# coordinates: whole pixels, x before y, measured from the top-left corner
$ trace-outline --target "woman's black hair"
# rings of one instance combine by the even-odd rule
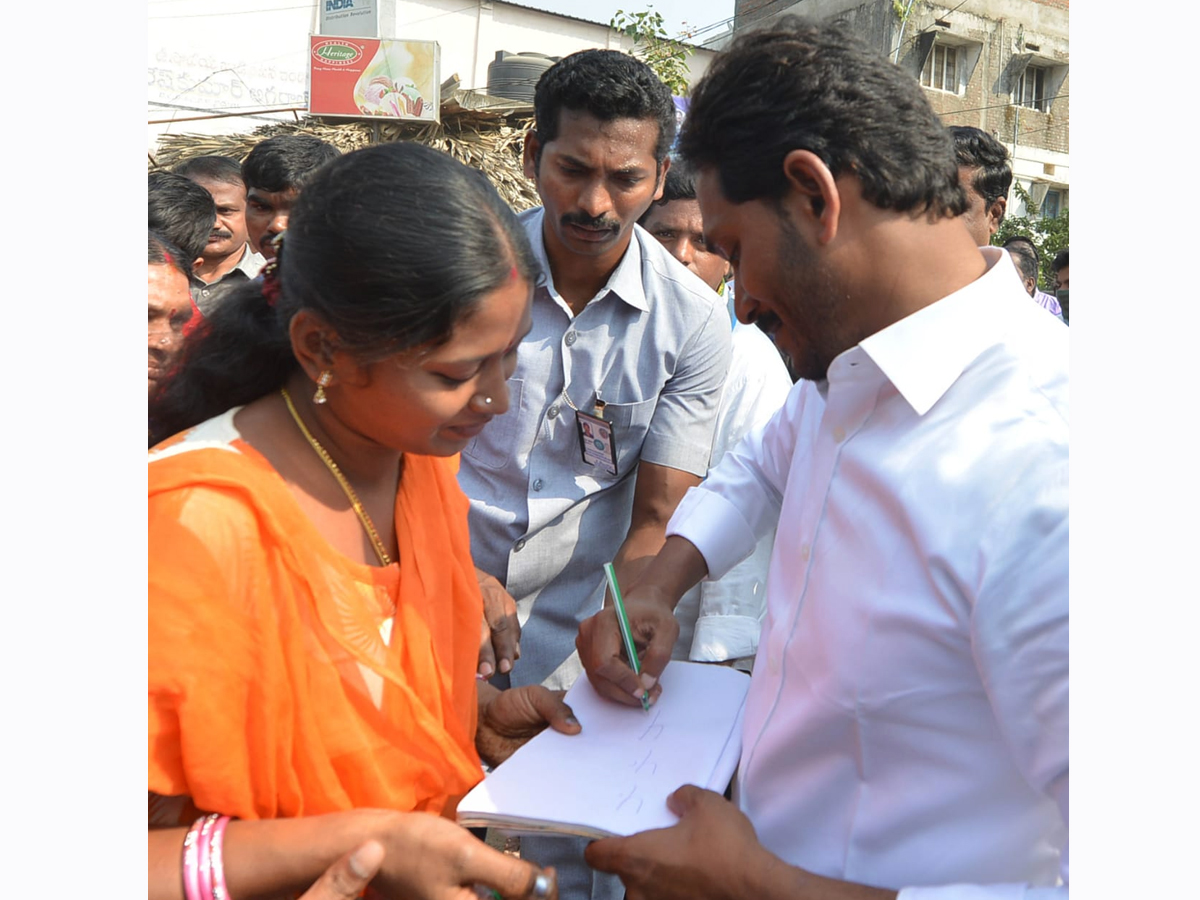
[[[272,307],[264,296],[262,277],[227,295],[185,344],[178,370],[150,399],[151,444],[280,388],[297,366],[289,336],[290,319],[303,308],[318,314],[336,332],[339,347],[367,363],[404,350],[444,343],[460,320],[472,313],[480,299],[504,285],[515,271],[532,285],[540,271],[523,226],[483,174],[438,151],[408,141],[372,146],[346,155],[326,165],[303,190],[291,214],[279,263],[280,292]]]

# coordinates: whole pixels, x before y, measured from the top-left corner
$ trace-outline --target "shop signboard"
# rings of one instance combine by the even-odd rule
[[[412,121],[439,122],[440,52],[437,42],[311,35],[309,60],[310,80],[309,113],[316,115],[356,117],[380,117]]]
[[[377,0],[318,0],[319,19],[318,30],[324,36],[344,36],[377,37],[379,33]]]

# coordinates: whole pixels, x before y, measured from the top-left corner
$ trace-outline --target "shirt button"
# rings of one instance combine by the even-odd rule
[[[548,410],[547,414],[548,418],[553,419],[557,417],[559,413],[559,405],[552,405]]]
[[[526,540],[523,538],[518,540],[514,546],[514,552],[518,552],[522,550],[526,544]]]
[[[208,297],[210,292],[209,289],[205,289],[201,291],[202,296],[207,297]]]
[[[808,561],[810,554],[810,547],[808,544],[804,544],[800,550],[800,557],[801,561]]]
[[[835,442],[840,443],[845,439],[845,432],[843,428],[839,426],[834,428],[832,434]]]
[[[566,334],[565,338],[565,342],[567,346],[572,346],[576,342],[577,338],[576,332],[572,331]]]
[[[543,485],[543,479],[536,479],[532,484],[532,489],[536,492],[541,492]]]

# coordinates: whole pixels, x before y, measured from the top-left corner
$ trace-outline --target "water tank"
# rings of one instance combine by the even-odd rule
[[[506,51],[498,51],[493,62],[488,65],[487,91],[490,96],[532,103],[537,82],[543,73],[561,58],[548,56],[532,52],[510,53]]]

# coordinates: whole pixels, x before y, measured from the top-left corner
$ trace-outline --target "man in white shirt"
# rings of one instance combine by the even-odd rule
[[[718,58],[695,90],[679,148],[694,167],[708,241],[732,260],[738,275],[740,319],[767,321],[806,378],[764,429],[752,433],[683,499],[667,528],[667,543],[628,592],[627,605],[643,660],[641,679],[626,666],[611,610],[583,622],[577,647],[593,685],[611,699],[634,706],[643,688],[656,695],[677,632],[671,606],[690,584],[725,573],[777,521],[762,638],[746,708],[736,805],[691,785],[672,796],[677,826],[590,845],[589,864],[621,875],[630,899],[720,897],[865,899],[1068,897],[1068,542],[1068,332],[1028,301],[1014,268],[998,248],[978,248],[957,217],[965,206],[949,139],[914,79],[863,45],[845,25],[784,18],[771,30],[749,33]]]
[[[671,166],[664,179],[662,197],[651,205],[638,222],[678,260],[727,301],[732,331],[731,362],[723,386],[709,466],[713,466],[751,430],[762,426],[783,404],[792,386],[786,367],[771,341],[758,327],[737,321],[732,287],[725,279],[731,273],[728,261],[707,246],[692,175],[684,165]],[[774,534],[773,528],[759,540],[753,553],[719,580],[703,582],[689,590],[674,608],[681,628],[672,657],[702,662],[722,662],[750,672],[752,668],[765,608],[765,583]]]

